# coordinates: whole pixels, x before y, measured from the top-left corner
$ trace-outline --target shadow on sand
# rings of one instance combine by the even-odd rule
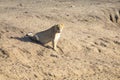
[[[12,37],[10,38],[15,39],[25,42],[29,42],[41,45],[42,46],[49,49],[53,49],[53,48],[47,45],[48,46],[46,46],[42,44],[38,41],[33,40],[31,39],[27,36],[22,36],[24,37]]]

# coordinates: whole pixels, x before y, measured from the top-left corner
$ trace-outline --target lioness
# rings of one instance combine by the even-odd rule
[[[31,39],[35,41],[37,41],[44,45],[45,44],[51,41],[52,41],[53,49],[56,50],[57,48],[57,43],[59,39],[64,26],[64,24],[59,24],[55,25],[48,29],[44,31],[40,32],[37,33],[33,35],[32,33],[28,33],[27,36]]]

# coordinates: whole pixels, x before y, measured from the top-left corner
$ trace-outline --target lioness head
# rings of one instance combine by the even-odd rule
[[[61,33],[63,29],[64,25],[65,24],[58,24],[54,26],[55,30],[57,33]]]

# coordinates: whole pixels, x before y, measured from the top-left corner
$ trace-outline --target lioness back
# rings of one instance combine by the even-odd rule
[[[53,27],[49,29],[41,32],[36,33],[33,37],[37,38],[35,39],[41,42],[43,44],[45,44],[49,42],[54,38],[54,34]]]

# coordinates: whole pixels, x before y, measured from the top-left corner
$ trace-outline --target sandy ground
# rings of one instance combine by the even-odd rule
[[[120,0],[0,0],[0,80],[120,80]],[[25,33],[31,32],[35,33],[49,28],[58,23],[64,23],[65,26],[59,42],[58,43],[58,50],[57,52],[49,48],[44,47],[37,43],[32,42],[29,38],[25,37]],[[50,42],[47,46],[52,47]]]

